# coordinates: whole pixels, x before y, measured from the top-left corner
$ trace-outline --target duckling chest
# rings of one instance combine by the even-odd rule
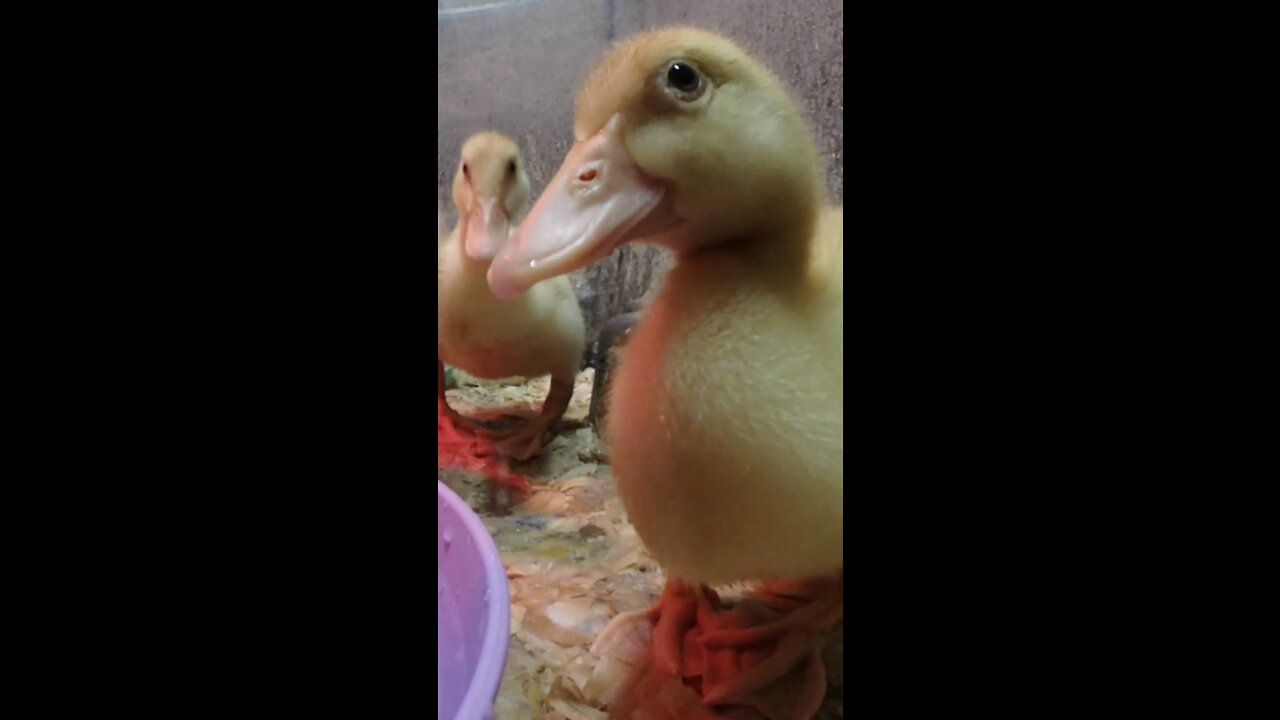
[[[455,276],[446,277],[439,293],[439,340],[449,346],[473,346],[484,351],[496,351],[520,344],[535,334],[538,326],[543,319],[538,312],[540,308],[527,297],[504,304],[492,296],[483,276],[459,272]]]
[[[775,537],[806,538],[824,547],[838,548],[842,530],[843,407],[842,356],[838,337],[830,343],[830,329],[758,297],[730,293],[699,306],[659,300],[628,342],[612,395],[608,430],[620,492],[638,532],[660,561],[674,571],[721,580],[748,576],[764,567],[777,573],[800,562],[793,550],[778,543]],[[802,557],[823,555],[809,547]]]
[[[842,347],[825,341],[819,327],[758,302],[734,302],[732,296],[694,322],[682,316],[670,305],[657,304],[627,344],[610,409],[626,425],[610,429],[610,433],[631,436],[638,443],[658,450],[674,464],[721,462],[726,454],[733,455],[735,465],[770,466],[778,458],[789,463],[790,448],[801,442],[818,444],[824,449],[840,444],[843,406]]]

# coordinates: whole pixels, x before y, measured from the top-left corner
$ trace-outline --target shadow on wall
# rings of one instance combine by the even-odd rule
[[[571,145],[574,98],[580,81],[615,39],[650,28],[688,22],[732,37],[784,79],[809,118],[826,165],[832,199],[843,201],[843,4],[840,0],[517,0],[438,0],[438,192],[451,228],[457,219],[449,191],[462,142],[472,133],[492,128],[517,139],[526,157],[536,199]],[[642,305],[653,283],[669,265],[665,253],[654,248],[627,245],[609,258],[570,276],[582,302],[589,338],[593,336],[608,318]]]

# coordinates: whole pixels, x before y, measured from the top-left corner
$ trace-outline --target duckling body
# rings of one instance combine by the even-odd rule
[[[822,634],[843,616],[843,327],[841,211],[832,209],[821,218],[809,267],[794,285],[778,282],[777,268],[719,249],[681,256],[644,320],[634,329],[609,399],[614,472],[628,515],[646,546],[669,574],[668,590],[654,610],[621,615],[598,638],[595,649],[604,653],[634,621],[654,622],[654,663],[676,677],[701,671],[704,696],[709,703],[752,704],[772,719],[810,718],[825,697],[825,683],[816,653]],[[783,595],[808,596],[812,604],[775,623],[741,631],[698,620],[704,656],[774,648],[774,655],[752,667],[739,660],[745,672],[711,673],[717,662],[688,657],[686,624],[718,604],[712,591],[691,589],[763,579],[811,581],[807,591],[782,590]],[[775,690],[776,679],[794,672],[808,679],[798,689]]]
[[[669,676],[695,681],[707,704],[752,704],[772,718],[811,718],[821,703],[826,683],[818,654],[823,634],[841,620],[843,609],[843,209],[825,206],[820,159],[802,115],[771,73],[728,39],[692,28],[668,28],[623,40],[586,77],[575,108],[575,145],[507,248],[490,267],[488,281],[498,297],[514,296],[533,283],[586,265],[628,241],[654,242],[672,249],[677,261],[645,317],[632,332],[613,384],[608,423],[613,469],[628,514],[645,545],[668,572],[668,587],[654,609],[619,616],[596,638],[595,651],[626,634],[630,622],[653,622],[653,664]],[[733,626],[709,586],[744,581],[793,581],[782,594],[795,610],[780,618],[751,627]],[[817,589],[797,607],[797,588]]]
[[[770,273],[729,253],[714,251],[681,258],[643,321],[633,331],[610,396],[609,434],[618,486],[631,520],[653,555],[671,573],[690,582],[714,585],[761,578],[804,578],[839,570],[843,560],[843,430],[842,303],[837,287],[819,296],[778,290]]]
[[[459,169],[454,182],[454,198],[459,210],[459,223],[440,246],[438,256],[438,367],[442,378],[444,362],[486,379],[551,376],[551,388],[540,414],[522,428],[510,431],[491,431],[459,416],[447,405],[441,380],[441,398],[452,420],[499,439],[498,450],[523,460],[542,448],[546,434],[568,407],[585,346],[585,331],[579,303],[567,278],[558,276],[536,284],[519,296],[500,302],[492,293],[485,278],[493,258],[510,239],[510,219],[527,203],[529,182],[514,141],[496,133],[480,133],[465,142]]]
[[[438,294],[439,319],[438,350],[444,361],[480,378],[497,379],[514,376],[537,377],[549,374],[558,379],[573,381],[580,363],[585,341],[584,325],[577,299],[567,278],[558,277],[539,283],[519,297],[509,301],[500,301],[492,295],[486,280],[488,263],[471,260],[463,251],[459,230],[455,229],[445,245]]]

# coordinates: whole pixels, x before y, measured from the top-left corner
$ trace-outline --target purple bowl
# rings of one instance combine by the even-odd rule
[[[453,491],[438,481],[438,720],[490,720],[506,659],[509,629],[509,596],[505,570],[494,542],[481,520]]]

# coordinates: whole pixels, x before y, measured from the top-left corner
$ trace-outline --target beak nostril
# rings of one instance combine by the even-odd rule
[[[578,177],[579,181],[588,182],[595,179],[597,176],[597,171],[594,169],[590,169],[581,173]]]

